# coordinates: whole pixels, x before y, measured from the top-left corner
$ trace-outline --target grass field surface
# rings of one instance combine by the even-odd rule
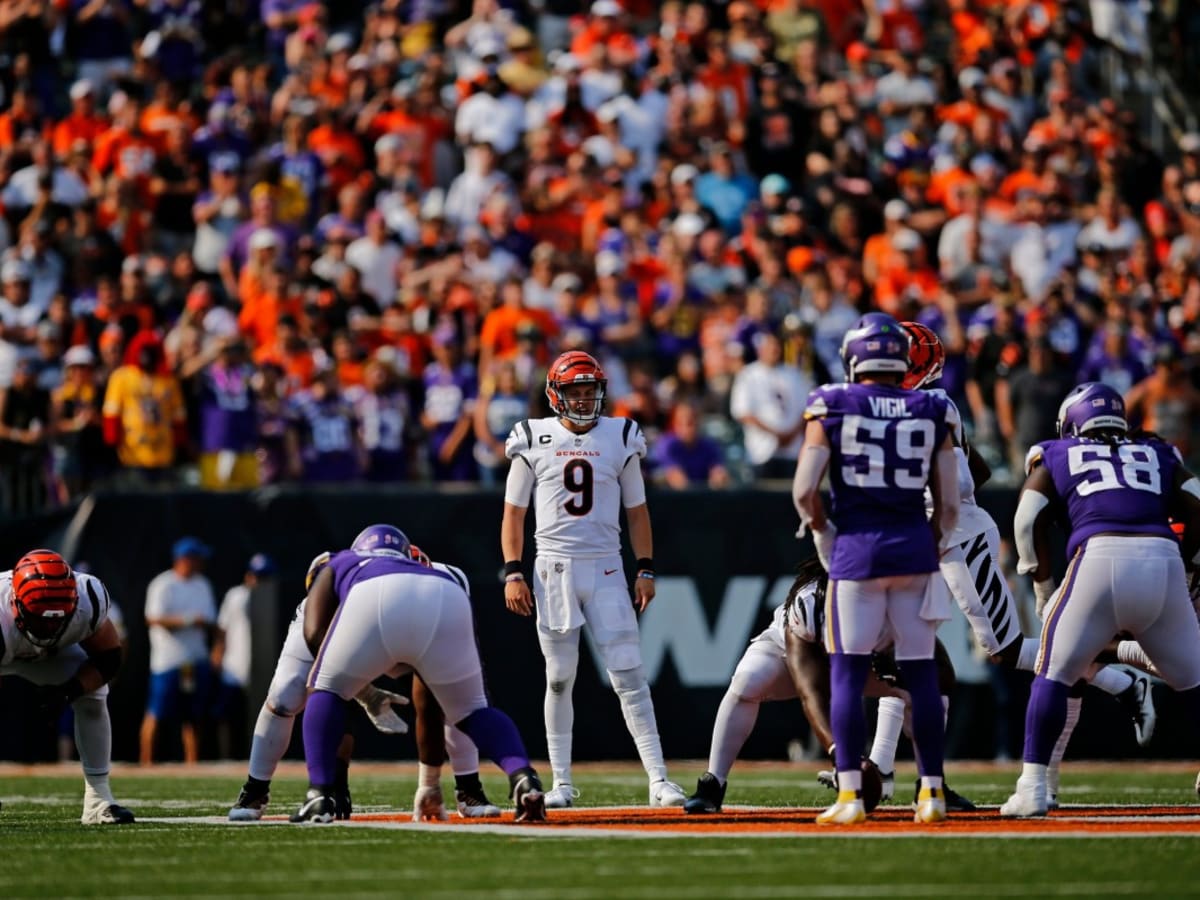
[[[1162,898],[1200,894],[1200,809],[1193,791],[1194,769],[1176,765],[1070,765],[1065,771],[1058,834],[1042,829],[982,836],[962,829],[1006,827],[991,810],[935,830],[911,824],[904,804],[885,805],[873,819],[887,830],[869,834],[850,829],[772,836],[752,833],[755,821],[807,828],[815,811],[833,796],[815,783],[813,767],[782,764],[739,766],[730,780],[728,814],[701,822],[674,809],[647,814],[645,775],[630,765],[580,766],[576,775],[580,807],[609,809],[550,814],[561,823],[592,821],[612,824],[621,837],[600,828],[508,828],[497,834],[475,825],[449,823],[412,831],[401,811],[410,808],[416,777],[412,766],[358,765],[351,772],[357,822],[348,826],[230,825],[222,821],[242,782],[241,766],[116,768],[113,789],[142,821],[127,827],[81,827],[82,780],[75,767],[0,767],[0,845],[7,863],[0,874],[0,897],[238,897],[247,896],[572,898],[759,897],[948,897],[1137,896]],[[980,804],[999,804],[1013,788],[1016,766],[951,767],[951,784]],[[273,784],[270,815],[291,813],[306,788],[302,768],[289,763]],[[703,765],[675,763],[671,774],[690,792]],[[505,794],[505,780],[485,775],[487,790],[498,803]],[[901,771],[897,799],[910,800],[912,779]],[[1148,822],[1164,830],[1149,837],[1137,833]],[[452,801],[452,779],[442,781]]]

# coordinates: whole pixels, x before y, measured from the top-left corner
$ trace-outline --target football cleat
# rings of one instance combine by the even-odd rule
[[[88,825],[112,825],[131,824],[135,822],[135,817],[132,811],[118,804],[102,801],[94,803],[90,803],[85,806],[81,819],[81,824]]]
[[[574,800],[579,798],[580,794],[569,781],[555,784],[551,791],[545,793],[545,808],[550,809],[572,808]]]
[[[925,824],[936,824],[944,821],[947,817],[947,805],[943,788],[922,787],[918,795],[916,807],[914,814],[914,822]]]
[[[1005,817],[1021,818],[1044,817],[1048,812],[1047,790],[1045,780],[1026,779],[1022,777],[1017,780],[1016,790],[1000,808],[1000,816]]]
[[[698,781],[696,791],[692,797],[688,798],[683,807],[685,814],[715,814],[721,812],[724,797],[726,792],[727,782],[723,785],[711,772],[705,772]]]
[[[895,776],[894,771],[886,773],[880,772],[881,784],[881,790],[880,803],[891,802],[895,797]],[[820,770],[817,775],[818,783],[833,791],[838,791],[837,778],[836,770]]]
[[[545,800],[547,795],[543,793],[539,778],[529,770],[529,774],[523,775],[513,788],[513,798],[516,807],[514,821],[518,823],[546,823],[546,805]]]
[[[816,816],[817,825],[851,825],[860,824],[866,821],[867,816],[859,791],[839,791],[837,802]]]
[[[687,802],[687,795],[680,786],[667,780],[653,782],[649,787],[649,805],[653,808],[683,807]]]
[[[940,790],[943,796],[945,807],[948,812],[971,812],[977,810],[977,806],[967,798],[961,795],[944,783]],[[918,777],[914,787],[914,796],[912,807],[914,811],[918,810],[920,803],[921,782]]]
[[[482,789],[468,791],[456,790],[456,803],[459,816],[463,818],[494,818],[502,815],[499,807],[489,801]]]
[[[1047,810],[1050,811],[1059,809],[1059,803],[1057,794],[1047,791]]]
[[[332,794],[327,794],[316,788],[310,788],[307,792],[305,801],[288,820],[293,823],[331,823],[337,815],[337,802]]]
[[[838,789],[837,774],[836,770],[820,770],[817,774],[817,779],[818,783],[827,788],[836,792]]]
[[[248,783],[241,790],[235,803],[229,812],[227,820],[237,822],[260,821],[269,801],[269,790],[259,788]]]
[[[1150,676],[1142,671],[1130,672],[1134,679],[1133,683],[1117,697],[1133,720],[1137,743],[1144,748],[1149,744],[1154,733],[1156,722],[1156,712],[1152,692],[1152,682]]]

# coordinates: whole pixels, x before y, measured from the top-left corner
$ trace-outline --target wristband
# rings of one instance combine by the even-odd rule
[[[505,576],[505,583],[523,582],[525,580],[523,574],[519,572]]]
[[[504,562],[504,574],[506,577],[514,574],[520,574],[522,565],[521,560],[512,560]]]
[[[645,570],[651,572],[653,572],[655,568],[654,563],[652,558],[638,558],[636,561],[636,566],[639,571]]]
[[[440,783],[441,765],[436,766],[423,763],[419,763],[418,782],[420,788],[435,788],[440,787]]]
[[[645,579],[653,581],[655,578],[654,572],[646,570],[641,570],[637,572],[636,577],[638,579]]]

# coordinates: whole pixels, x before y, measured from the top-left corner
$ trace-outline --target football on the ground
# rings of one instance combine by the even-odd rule
[[[862,797],[864,808],[868,813],[872,812],[878,805],[881,799],[883,783],[881,774],[876,764],[869,759],[864,759],[861,766],[862,776]]]

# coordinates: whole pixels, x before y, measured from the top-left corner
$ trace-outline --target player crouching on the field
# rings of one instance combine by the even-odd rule
[[[111,725],[107,706],[108,684],[121,668],[122,656],[119,634],[108,618],[111,602],[105,586],[93,575],[74,572],[60,555],[49,550],[33,550],[21,558],[14,569],[0,574],[0,675],[15,675],[38,686],[42,708],[54,721],[68,704],[74,708],[76,745],[86,781],[82,824],[132,824],[134,813],[116,803],[108,782],[111,759]]]

